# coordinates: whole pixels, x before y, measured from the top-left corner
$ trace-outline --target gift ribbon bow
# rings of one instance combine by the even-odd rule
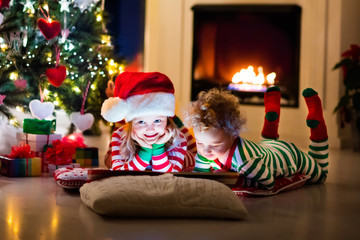
[[[9,158],[31,158],[35,157],[35,153],[33,152],[28,144],[22,144],[19,146],[12,146],[11,153],[8,155],[6,156]]]
[[[59,165],[68,164],[72,162],[72,157],[75,152],[76,151],[74,146],[70,143],[61,141],[62,140],[54,140],[51,145],[47,148],[46,153],[46,157],[50,163],[57,165]]]

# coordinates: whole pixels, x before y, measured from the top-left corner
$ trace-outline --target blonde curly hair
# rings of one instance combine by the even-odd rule
[[[207,91],[203,91],[198,94],[198,99],[188,104],[184,112],[184,121],[187,126],[197,129],[201,131],[205,131],[211,128],[215,128],[224,130],[229,135],[233,137],[239,136],[241,130],[246,122],[246,120],[241,110],[238,98],[230,93],[229,91],[214,88]]]

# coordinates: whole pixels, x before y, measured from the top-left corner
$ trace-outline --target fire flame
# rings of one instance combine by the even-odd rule
[[[232,83],[229,84],[228,89],[231,90],[242,91],[255,92],[253,91],[260,92],[265,92],[267,88],[270,85],[274,85],[275,81],[276,74],[273,72],[267,75],[266,78],[263,72],[263,67],[261,66],[258,67],[258,72],[257,76],[255,72],[253,66],[249,66],[247,69],[243,69],[242,68],[240,72],[235,73],[232,79]]]
[[[232,82],[237,84],[241,84],[262,85],[273,85],[275,81],[276,73],[273,72],[267,75],[266,78],[263,72],[263,67],[261,66],[258,67],[258,72],[257,76],[255,72],[253,66],[250,66],[246,69],[241,69],[240,72],[235,73],[232,79]]]

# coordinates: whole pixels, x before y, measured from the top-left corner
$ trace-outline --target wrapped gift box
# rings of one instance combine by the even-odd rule
[[[56,120],[47,120],[31,119],[27,118],[23,120],[23,131],[24,133],[37,134],[49,135],[55,132],[56,130]]]
[[[74,161],[72,157],[75,152],[75,146],[71,143],[58,139],[59,140],[54,140],[51,145],[47,147],[44,158],[44,162],[48,164],[61,165],[65,165],[70,164]]]
[[[29,158],[15,158],[13,159],[2,156],[0,156],[1,164],[1,168],[0,173],[3,175],[10,177],[21,177],[36,176],[40,176],[41,174],[41,158],[37,157]]]
[[[44,173],[48,172],[48,167],[47,167],[49,162],[45,155],[45,152],[41,152],[43,151],[39,152],[34,152],[35,156],[40,158],[42,159],[41,166],[41,172],[45,172]]]
[[[54,171],[60,168],[73,168],[80,167],[80,164],[78,163],[72,163],[63,165],[48,164],[48,169],[50,177],[51,176],[53,175]]]
[[[90,147],[86,147],[88,148],[76,148],[76,152],[73,157],[73,163],[79,163],[81,167],[88,166],[97,166],[99,165],[98,160],[99,159],[98,154],[98,148]]]
[[[51,134],[47,135],[43,134],[33,134],[17,132],[17,138],[18,144],[23,143],[29,144],[32,151],[39,152],[43,151],[44,146],[52,143],[52,141],[57,140],[62,138],[62,135],[60,134]]]

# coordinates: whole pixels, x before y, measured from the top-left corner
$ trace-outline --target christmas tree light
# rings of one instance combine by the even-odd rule
[[[53,102],[57,109],[62,109],[69,114],[80,111],[83,104],[84,111],[93,115],[96,123],[101,120],[100,111],[102,102],[107,98],[105,91],[108,81],[121,72],[124,66],[123,59],[116,58],[111,41],[111,37],[104,26],[106,26],[107,15],[103,8],[103,0],[63,0],[59,1],[45,0],[36,1],[26,0],[11,0],[8,8],[0,8],[0,13],[3,19],[0,25],[0,94],[5,95],[4,104],[0,106],[0,112],[10,119],[12,117],[9,109],[19,107],[29,112],[28,104],[32,100],[41,98],[40,93],[46,89],[46,98],[48,102]],[[58,88],[51,84],[47,71],[52,68],[57,75],[61,65],[66,69],[66,77]],[[13,83],[18,80],[27,81],[26,89],[18,88]],[[60,32],[56,36],[52,36],[54,30],[53,25],[57,21],[61,26]],[[90,80],[90,87],[84,104],[82,95]],[[111,69],[109,65],[109,58],[113,61]]]

